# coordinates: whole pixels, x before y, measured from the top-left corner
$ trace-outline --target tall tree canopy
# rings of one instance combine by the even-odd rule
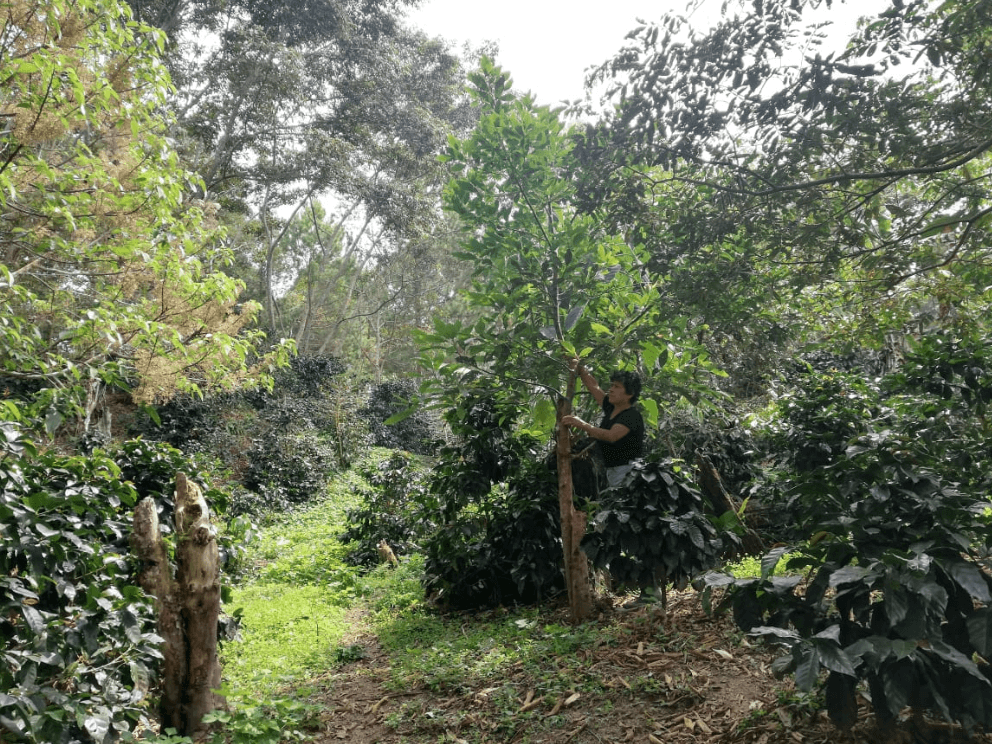
[[[0,139],[0,396],[36,404],[53,429],[63,412],[92,407],[103,383],[130,384],[138,401],[170,397],[177,390],[193,391],[231,384],[246,376],[257,336],[243,330],[254,314],[253,306],[235,307],[241,286],[215,268],[226,258],[211,224],[212,205],[187,198],[194,178],[182,170],[160,113],[169,90],[168,74],[159,62],[161,36],[131,20],[129,9],[112,0],[48,0],[7,4],[7,29],[0,39],[0,63],[6,87],[0,114],[6,124]]]
[[[988,279],[992,126],[989,108],[989,2],[895,2],[864,22],[844,49],[824,49],[822,29],[804,26],[805,12],[820,3],[757,0],[732,9],[707,32],[693,32],[685,19],[673,13],[632,33],[630,44],[595,73],[595,80],[614,82],[615,114],[586,133],[579,155],[598,175],[588,180],[585,195],[591,205],[610,203],[616,221],[630,220],[646,239],[658,267],[694,265],[686,280],[695,288],[717,255],[732,280],[723,285],[732,297],[742,285],[766,307],[807,305],[815,297],[817,312],[879,341],[888,329],[954,311],[972,316],[980,312]],[[659,183],[684,184],[697,205],[665,214],[665,230],[653,231],[659,216],[650,203]],[[768,339],[779,339],[789,324],[771,322]],[[831,292],[809,290],[831,280]]]
[[[314,318],[341,306],[326,283],[308,284],[305,311],[293,317],[277,307],[288,283],[308,281],[302,272],[286,277],[286,269],[312,272],[313,265],[305,256],[287,257],[302,244],[289,241],[288,227],[295,217],[309,215],[313,201],[321,201],[329,214],[317,228],[325,255],[358,276],[393,255],[416,249],[437,226],[441,174],[435,159],[451,131],[464,131],[473,116],[463,92],[463,72],[458,58],[441,42],[409,30],[401,23],[405,0],[363,0],[265,3],[147,2],[131,0],[138,18],[167,31],[170,42],[165,58],[179,89],[173,101],[185,158],[203,180],[206,193],[220,200],[232,225],[239,225],[235,246],[247,256],[243,266],[256,276],[244,275],[265,307],[264,326],[305,343],[305,350],[328,349],[327,338],[314,335]],[[336,328],[344,316],[324,319]]]

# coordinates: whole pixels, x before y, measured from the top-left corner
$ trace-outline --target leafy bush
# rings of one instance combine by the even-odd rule
[[[437,422],[433,421],[427,412],[419,410],[387,426],[386,421],[407,411],[418,398],[417,385],[411,380],[398,380],[381,383],[372,388],[366,405],[358,411],[358,415],[364,417],[371,435],[371,441],[374,446],[405,450],[412,453],[427,455],[434,454],[443,438]]]
[[[864,682],[879,720],[890,724],[906,706],[970,727],[992,727],[992,671],[984,659],[992,650],[992,580],[976,561],[988,551],[991,541],[984,513],[988,498],[979,469],[988,467],[988,457],[976,445],[985,423],[967,419],[964,396],[954,389],[958,377],[973,392],[971,401],[980,400],[984,377],[962,358],[957,344],[925,344],[927,365],[912,355],[903,371],[883,381],[879,390],[899,393],[869,404],[865,386],[837,385],[822,401],[830,411],[854,411],[860,433],[848,442],[833,442],[829,459],[815,471],[793,461],[796,470],[782,473],[791,483],[785,492],[794,513],[803,515],[809,543],[785,562],[790,570],[811,568],[812,580],[801,594],[799,576],[770,576],[783,551],[766,555],[759,578],[737,579],[713,574],[708,585],[730,589],[721,607],[731,606],[739,626],[787,647],[790,653],[778,662],[779,671],[795,670],[797,685],[810,690],[824,669],[827,707],[832,719],[842,728],[853,724],[856,688]],[[959,445],[983,463],[962,471],[949,438],[952,429],[960,435]],[[922,369],[941,369],[948,353],[959,361],[932,381]]]
[[[443,606],[453,609],[470,609],[521,602],[528,603],[552,596],[564,587],[556,476],[543,459],[535,439],[512,435],[513,414],[499,409],[492,399],[467,396],[446,417],[453,430],[461,436],[459,444],[443,448],[423,494],[423,509],[441,525],[424,543],[425,558],[424,585],[428,595]]]
[[[256,439],[247,456],[249,464],[243,475],[244,486],[264,498],[264,508],[269,511],[278,512],[309,501],[324,492],[330,474],[334,471],[335,458],[332,445],[312,435],[287,435]]]
[[[769,439],[765,449],[777,457],[781,466],[800,472],[810,472],[832,464],[843,454],[852,439],[865,432],[870,424],[879,414],[879,392],[877,386],[859,375],[831,369],[823,372],[813,372],[795,377],[795,387],[780,395],[775,404],[780,416],[772,422],[767,431]]]
[[[354,449],[366,443],[367,436],[356,412],[356,391],[343,385],[345,366],[334,357],[294,357],[289,368],[277,371],[273,390],[255,389],[198,398],[180,395],[156,410],[156,420],[133,426],[131,431],[149,439],[166,442],[188,454],[207,453],[252,492],[238,499],[235,507],[241,513],[261,514],[269,502],[280,510],[302,498],[291,485],[286,485],[284,472],[309,469],[288,456],[276,457],[270,453],[292,451],[296,437],[318,437],[326,443],[318,454],[313,446],[305,443],[304,460],[326,462],[329,468],[349,465]],[[281,472],[275,479],[267,479],[260,473],[254,459],[260,453]],[[301,486],[304,490],[313,487],[313,482]]]
[[[0,655],[0,729],[5,732],[0,738],[52,744],[75,741],[109,741],[147,721],[149,688],[159,656],[152,605],[139,588],[131,584],[128,541],[130,511],[139,496],[114,462],[101,455],[71,458],[47,453],[30,459],[0,460]]]
[[[638,461],[620,488],[605,491],[598,511],[592,521],[593,530],[583,538],[582,548],[596,568],[607,570],[615,582],[635,586],[656,586],[671,584],[683,590],[693,578],[716,566],[727,552],[739,548],[739,539],[731,532],[717,529],[706,515],[702,496],[691,484],[676,461],[666,459],[658,462]]]
[[[556,479],[538,457],[521,461],[519,470],[487,496],[484,502],[462,510],[438,529],[425,543],[424,585],[429,597],[447,609],[462,610],[541,601],[563,590],[562,553]]]
[[[728,414],[715,412],[702,419],[689,414],[682,409],[676,409],[659,424],[663,429],[665,438],[671,445],[670,456],[693,464],[699,455],[705,456],[720,475],[723,484],[730,493],[736,496],[743,494],[759,473],[755,453],[757,445],[751,432],[742,427],[736,418]]]
[[[423,472],[417,469],[409,455],[396,451],[388,460],[381,461],[377,466],[365,469],[362,473],[372,487],[362,494],[362,505],[347,512],[347,528],[341,537],[341,541],[358,543],[347,555],[347,561],[353,565],[372,567],[379,562],[377,546],[384,539],[397,556],[405,555],[415,548],[415,543],[432,531],[435,525],[422,511],[424,491]]]

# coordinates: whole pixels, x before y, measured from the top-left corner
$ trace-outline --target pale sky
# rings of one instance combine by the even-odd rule
[[[410,12],[409,22],[432,36],[439,36],[453,42],[457,50],[467,41],[475,47],[486,41],[498,41],[500,50],[497,61],[512,76],[516,90],[533,92],[539,104],[555,106],[565,99],[574,100],[583,96],[582,86],[586,69],[606,61],[623,46],[625,35],[639,25],[636,19],[657,20],[668,10],[685,14],[687,0],[515,0],[493,2],[467,2],[463,0],[422,0],[422,6]],[[691,18],[693,27],[705,28],[718,19],[723,0],[702,0]],[[852,26],[855,13],[850,4],[835,3],[827,16],[838,25]],[[885,0],[856,0],[852,4],[865,14]]]
[[[458,49],[467,40],[475,47],[486,41],[497,41],[500,49],[497,61],[512,76],[516,90],[533,92],[539,104],[556,105],[563,99],[582,98],[585,69],[607,60],[623,45],[626,33],[635,28],[639,17],[656,21],[668,7],[683,10],[686,0],[519,0],[474,3],[463,0],[422,0],[422,6],[410,13],[410,23],[433,36],[439,36],[454,42]]]

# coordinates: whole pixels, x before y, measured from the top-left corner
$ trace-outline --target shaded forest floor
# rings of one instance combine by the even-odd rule
[[[500,678],[473,686],[461,681],[432,685],[397,686],[389,658],[373,635],[357,635],[350,641],[363,657],[338,668],[317,682],[318,727],[313,740],[320,743],[392,744],[425,742],[536,744],[612,744],[622,742],[785,744],[810,744],[880,742],[899,744],[931,742],[992,741],[990,736],[965,737],[961,731],[941,725],[907,721],[895,732],[880,733],[866,704],[862,704],[858,722],[848,733],[837,730],[821,709],[822,700],[795,691],[790,678],[776,679],[769,668],[777,652],[764,645],[752,645],[735,629],[729,617],[707,617],[694,591],[670,595],[667,617],[649,608],[625,613],[610,604],[602,605],[597,623],[621,626],[623,643],[594,641],[571,652],[572,658],[547,655],[539,672],[520,663],[510,665]],[[540,621],[567,625],[567,608],[549,609]],[[548,696],[541,689],[569,690]],[[355,618],[357,628],[363,625],[361,616]],[[562,676],[570,678],[563,689]]]

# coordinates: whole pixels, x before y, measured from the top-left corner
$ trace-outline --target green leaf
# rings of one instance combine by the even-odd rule
[[[638,398],[644,411],[647,425],[652,428],[656,428],[659,424],[660,416],[660,412],[658,404],[653,398]]]
[[[795,678],[797,687],[804,692],[810,691],[815,685],[818,679],[820,668],[820,661],[817,647],[812,647],[802,655],[800,660],[797,665]]]
[[[973,563],[963,562],[955,562],[948,567],[948,572],[955,581],[976,600],[983,603],[988,603],[992,598],[989,591],[988,583],[983,573]]]
[[[790,548],[782,546],[774,549],[763,555],[760,561],[760,576],[762,580],[766,580],[773,574],[775,569],[782,558],[789,552]]]
[[[570,310],[565,319],[563,331],[570,331],[573,329],[585,310],[586,306],[585,304],[573,308]]]
[[[387,426],[393,425],[404,421],[418,411],[420,407],[419,404],[415,404],[387,418],[383,423]]]
[[[856,678],[857,673],[851,661],[834,639],[823,639],[815,636],[813,643],[818,652],[820,661],[824,667],[834,672]]]
[[[535,422],[542,430],[549,430],[554,426],[556,419],[556,409],[550,400],[546,397],[537,400],[532,410]]]
[[[982,607],[971,613],[967,618],[966,622],[970,641],[980,655],[986,657],[992,656],[992,618],[992,608]]]

